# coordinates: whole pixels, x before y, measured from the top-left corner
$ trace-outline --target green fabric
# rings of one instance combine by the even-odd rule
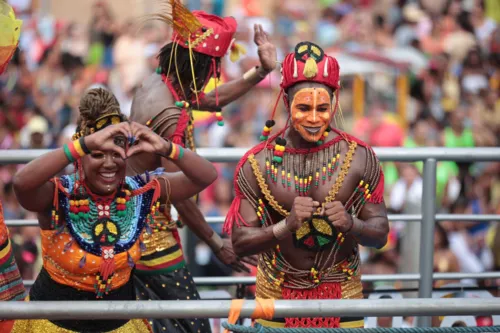
[[[87,58],[87,64],[90,65],[96,65],[101,64],[104,57],[104,55],[105,49],[103,44],[101,43],[93,43],[89,48],[89,50]]]
[[[454,177],[458,177],[459,169],[456,163],[452,161],[440,161],[437,163],[436,178],[436,193],[438,202],[442,201],[446,188],[446,186],[450,178]],[[403,146],[406,148],[412,148],[421,147],[411,138],[406,138]],[[423,162],[414,162],[414,164],[422,175],[423,172]]]
[[[456,136],[452,129],[448,127],[444,129],[445,140],[444,145],[449,148],[455,148],[474,147],[475,145],[474,139],[472,131],[468,128],[464,129],[461,136]]]
[[[397,169],[394,163],[392,162],[383,162],[382,165],[384,176],[384,180],[385,186],[390,187],[395,184],[398,180],[399,178],[399,174]]]
[[[499,332],[500,326],[482,327],[442,327],[422,328],[418,327],[414,328],[308,328],[304,327],[300,328],[273,328],[260,325],[256,327],[249,327],[237,325],[233,325],[223,321],[222,326],[232,332],[239,333],[449,333],[465,332],[469,333],[476,332]]]
[[[485,4],[486,6],[486,16],[493,19],[494,20],[498,23],[500,23],[500,1],[496,0],[486,0]]]

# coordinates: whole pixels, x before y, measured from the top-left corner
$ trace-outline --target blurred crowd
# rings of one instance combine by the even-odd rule
[[[226,82],[239,77],[258,62],[256,47],[253,42],[253,23],[261,23],[277,45],[279,60],[301,40],[313,40],[339,59],[341,68],[351,68],[342,77],[341,104],[345,121],[339,126],[373,146],[412,147],[494,147],[500,144],[500,2],[493,0],[324,0],[311,2],[312,10],[304,10],[303,1],[275,1],[267,17],[258,11],[260,0],[253,0],[224,10],[225,1],[204,1],[204,10],[236,16],[239,24],[236,38],[247,50],[247,55],[234,64],[224,59],[222,81]],[[94,1],[87,26],[41,14],[34,0],[11,0],[11,4],[24,21],[20,44],[6,73],[0,77],[0,149],[42,149],[58,147],[70,140],[75,128],[78,101],[83,91],[93,85],[104,85],[115,93],[125,114],[129,113],[134,92],[144,78],[154,72],[157,65],[156,53],[169,41],[170,30],[160,24],[119,19],[106,1]],[[471,163],[437,162],[437,212],[457,214],[500,214],[500,163]],[[277,71],[245,96],[224,110],[225,126],[219,128],[213,114],[196,112],[196,140],[199,147],[250,147],[255,144],[276,98],[280,79]],[[435,271],[474,273],[500,269],[500,234],[495,223],[442,221],[436,225],[434,243]],[[392,221],[388,245],[377,251],[362,249],[363,273],[385,274],[418,271],[418,261],[412,260],[420,245],[418,224]],[[391,213],[421,214],[423,163],[385,163],[386,203]],[[219,164],[219,180],[201,196],[200,205],[206,216],[226,215],[233,198],[232,183],[235,163]],[[38,228],[12,229],[19,264],[24,279],[33,279],[39,268]],[[12,190],[12,177],[19,165],[0,166],[0,199],[4,205],[5,219],[37,218],[19,207]],[[205,245],[198,243],[193,260],[199,265],[199,274],[217,276],[232,273],[216,261]],[[357,98],[356,80],[363,80],[362,115],[352,111]],[[404,115],[397,110],[400,98],[406,99]],[[406,90],[396,86],[401,76],[407,79]],[[286,121],[285,111],[280,109],[277,123]],[[485,283],[497,286],[494,280]]]

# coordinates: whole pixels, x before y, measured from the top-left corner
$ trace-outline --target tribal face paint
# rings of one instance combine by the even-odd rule
[[[290,110],[291,114],[291,120],[293,128],[298,132],[303,139],[309,142],[316,142],[320,140],[328,127],[331,121],[332,100],[330,95],[326,89],[322,88],[305,88],[297,91],[293,97]]]

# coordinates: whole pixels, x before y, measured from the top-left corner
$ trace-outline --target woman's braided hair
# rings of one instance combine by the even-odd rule
[[[108,115],[120,115],[125,121],[125,117],[121,112],[118,100],[116,98],[112,92],[103,88],[94,88],[87,91],[81,99],[79,107],[79,117],[77,123],[77,133],[81,136],[85,136],[92,133],[98,119]]]

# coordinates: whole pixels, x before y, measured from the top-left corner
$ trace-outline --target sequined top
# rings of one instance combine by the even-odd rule
[[[135,196],[130,200],[132,204],[125,223],[121,223],[117,220],[116,226],[120,228],[119,239],[111,250],[103,250],[111,253],[104,253],[100,246],[93,241],[91,237],[93,218],[85,222],[78,222],[72,221],[69,214],[70,200],[67,194],[74,184],[74,176],[63,176],[58,181],[63,186],[59,190],[59,210],[64,218],[64,225],[54,230],[41,230],[43,263],[44,267],[54,281],[83,291],[95,291],[95,287],[98,283],[99,273],[101,265],[107,256],[114,259],[114,272],[112,280],[111,290],[118,289],[129,281],[131,272],[136,262],[140,259],[141,251],[142,233],[150,213],[150,208],[152,204],[154,189]],[[133,192],[146,184],[140,177],[126,177],[125,182]],[[112,219],[113,214],[110,209]]]
[[[94,291],[94,286],[96,282],[96,275],[99,270],[102,260],[101,256],[97,256],[86,252],[75,242],[69,232],[66,231],[59,234],[54,230],[41,230],[43,262],[45,268],[53,280],[61,284],[70,286],[79,290],[90,291]],[[113,289],[121,287],[129,280],[132,269],[128,263],[128,256],[129,254],[135,264],[140,258],[139,238],[127,252],[123,252],[115,255],[115,263],[116,267],[113,282]],[[85,255],[85,265],[80,264],[81,260]]]

